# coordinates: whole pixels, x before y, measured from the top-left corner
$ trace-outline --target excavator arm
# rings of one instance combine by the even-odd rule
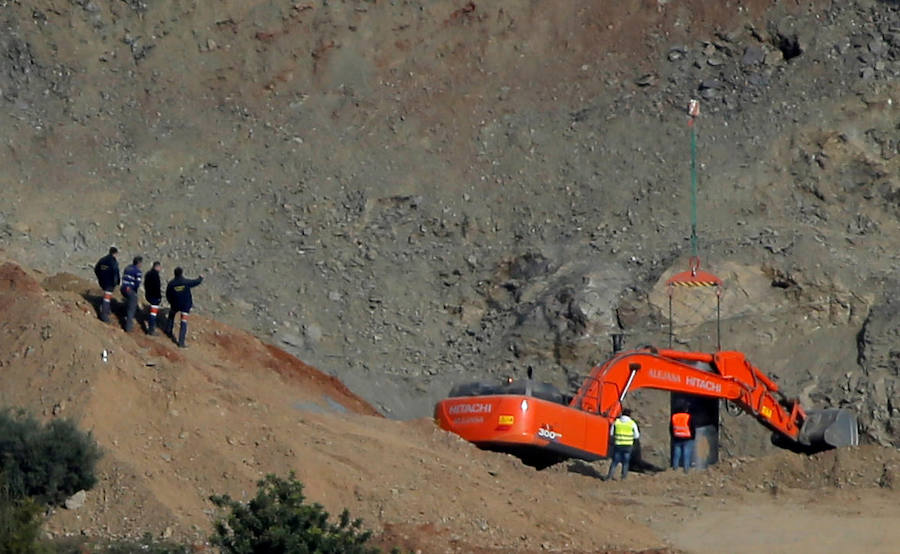
[[[757,368],[748,362],[742,353],[733,351],[721,351],[714,354],[695,352],[648,348],[624,352],[595,368],[574,397],[571,406],[584,411],[614,418],[619,414],[623,400],[630,390],[649,388],[729,400],[740,406],[769,428],[795,441],[799,440],[806,415],[798,401],[784,401],[777,385]]]

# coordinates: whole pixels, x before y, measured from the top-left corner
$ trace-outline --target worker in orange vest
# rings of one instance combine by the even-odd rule
[[[681,403],[671,417],[670,425],[670,429],[672,440],[672,469],[677,470],[679,466],[683,467],[685,473],[688,472],[693,460],[694,448],[695,429],[693,419],[689,412],[689,408],[686,403]]]

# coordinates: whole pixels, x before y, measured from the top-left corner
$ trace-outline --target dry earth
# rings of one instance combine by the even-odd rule
[[[607,519],[598,521],[592,497],[580,492],[564,475],[541,476],[512,458],[481,453],[457,438],[436,429],[430,420],[399,422],[383,418],[339,383],[282,352],[230,327],[199,317],[188,350],[180,350],[166,336],[148,337],[140,332],[129,334],[100,322],[86,296],[94,292],[89,283],[67,274],[50,277],[45,292],[37,279],[9,263],[0,266],[0,301],[3,331],[2,390],[4,404],[24,406],[45,417],[73,417],[92,432],[106,453],[100,468],[101,483],[91,492],[83,510],[57,513],[48,528],[54,533],[122,536],[144,533],[202,540],[208,532],[212,508],[207,496],[226,492],[239,499],[255,492],[254,482],[266,473],[296,471],[311,498],[336,511],[345,506],[372,525],[410,533],[423,526],[434,530],[436,543],[460,552],[476,546],[537,549],[544,543],[575,550],[645,548],[657,543],[642,526],[618,529],[610,506]],[[577,501],[553,493],[562,485]],[[108,351],[108,362],[102,362],[101,351]]]
[[[723,306],[727,347],[740,348],[763,369],[778,374],[791,393],[859,409],[868,440],[897,445],[900,409],[888,402],[897,389],[896,335],[898,278],[897,77],[900,73],[900,15],[895,1],[663,1],[573,3],[501,2],[299,2],[224,0],[216,4],[173,1],[1,1],[0,102],[0,241],[17,260],[48,272],[66,271],[90,278],[89,268],[112,242],[122,247],[125,260],[138,253],[209,277],[198,293],[198,311],[255,333],[338,377],[387,416],[423,417],[454,382],[520,373],[529,365],[565,388],[609,353],[609,332],[626,332],[628,345],[665,341],[663,316],[651,299],[662,274],[686,267],[689,171],[685,107],[690,97],[701,97],[704,109],[698,125],[701,247],[706,268],[722,273],[734,294]],[[688,348],[713,348],[707,329],[679,328],[679,342]],[[728,447],[738,454],[757,453],[761,442],[740,432]],[[754,288],[737,287],[729,267],[754,282]],[[660,415],[653,402],[641,407],[647,420]]]
[[[74,416],[94,429],[108,451],[102,490],[82,514],[60,514],[54,529],[133,534],[145,525],[186,538],[205,534],[208,493],[249,491],[260,473],[301,468],[307,458],[323,479],[308,480],[310,494],[333,508],[347,505],[395,540],[433,540],[424,550],[494,548],[653,549],[811,547],[804,539],[845,546],[832,521],[854,521],[846,540],[890,544],[892,465],[900,439],[900,111],[900,8],[896,1],[639,0],[634,2],[434,1],[188,1],[0,0],[0,245],[7,257],[34,269],[47,293],[13,280],[56,307],[4,297],[3,403],[28,405],[44,416]],[[772,448],[768,434],[749,418],[723,420],[723,477],[638,476],[635,486],[619,487],[561,468],[539,474],[436,434],[423,419],[454,382],[521,375],[531,365],[541,377],[567,389],[609,352],[609,333],[625,333],[627,346],[667,341],[665,277],[687,266],[689,171],[685,107],[692,96],[703,101],[698,128],[700,243],[704,266],[723,277],[723,346],[738,349],[808,406],[854,408],[867,446],[839,461],[856,472],[889,477],[806,488],[753,468],[797,464]],[[192,349],[177,352],[164,340],[122,334],[93,320],[84,294],[92,265],[112,242],[123,251],[208,276],[196,295],[198,317]],[[677,346],[701,350],[716,348],[710,296],[682,296],[675,303]],[[666,460],[666,394],[644,390],[631,398],[646,434],[646,457],[660,465]],[[359,435],[369,457],[356,470],[326,459],[356,450],[331,437],[331,428]],[[485,495],[445,509],[433,499],[458,496],[468,474]],[[264,343],[274,344],[346,383],[346,390]],[[828,474],[835,462],[826,456],[809,459],[809,475]],[[728,482],[721,493],[697,496],[709,478]],[[512,481],[512,512],[493,504]],[[397,470],[370,466],[369,459],[397,460]],[[622,511],[646,527],[617,526]],[[361,500],[341,478],[361,479]],[[413,424],[351,414],[368,410]],[[97,362],[103,348],[114,352],[107,365]]]
[[[385,419],[336,380],[232,327],[200,317],[187,349],[178,349],[167,337],[130,333],[96,320],[96,287],[70,274],[41,275],[8,262],[0,265],[0,379],[3,403],[24,406],[45,418],[72,417],[93,434],[105,452],[99,471],[100,481],[79,510],[57,510],[47,528],[54,535],[133,536],[146,532],[203,545],[215,512],[207,496],[226,492],[240,499],[254,493],[254,482],[266,473],[296,471],[310,497],[335,512],[346,506],[379,533],[379,543],[429,552],[561,551],[566,552],[717,552],[726,543],[733,552],[786,552],[798,547],[839,553],[854,545],[870,552],[889,552],[900,540],[900,531],[884,523],[900,517],[896,488],[900,459],[897,449],[869,446],[805,457],[786,452],[762,458],[731,458],[709,471],[685,476],[679,473],[633,474],[628,481],[604,482],[598,478],[604,464],[563,463],[540,473],[505,455],[480,451],[424,419],[403,422]]]

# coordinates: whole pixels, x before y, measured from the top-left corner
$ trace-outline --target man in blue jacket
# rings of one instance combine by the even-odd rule
[[[110,317],[111,309],[111,300],[115,287],[120,283],[120,274],[118,262],[116,257],[118,252],[117,247],[113,246],[109,248],[108,254],[100,259],[94,266],[94,271],[100,287],[104,292],[99,315],[101,321],[108,322]]]
[[[185,278],[181,267],[174,268],[174,277],[168,284],[166,290],[166,298],[171,307],[168,322],[167,334],[173,339],[175,315],[177,312],[181,312],[180,326],[178,342],[178,346],[184,348],[185,344],[189,314],[192,308],[192,297],[191,288],[201,284],[203,277],[201,274],[197,279],[190,280]]]
[[[126,332],[130,332],[133,328],[133,324],[138,302],[137,292],[141,284],[143,274],[140,267],[142,262],[142,257],[138,256],[133,259],[133,263],[125,268],[122,279],[122,284],[120,290],[122,294],[126,299],[126,315],[124,328]]]

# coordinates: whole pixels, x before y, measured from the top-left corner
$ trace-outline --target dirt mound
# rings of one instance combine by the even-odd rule
[[[767,483],[773,486],[803,489],[869,487],[878,487],[894,490],[897,473],[900,468],[900,451],[869,446],[828,451],[811,456],[798,456],[785,452],[768,457],[764,460],[738,459],[736,463],[725,465],[727,474],[745,481],[754,480]]]
[[[9,294],[21,294],[25,295],[38,293],[42,290],[38,282],[29,276],[22,268],[17,265],[7,262],[0,266],[0,291]]]
[[[628,346],[667,340],[652,301],[653,284],[667,271],[686,269],[688,220],[687,100],[698,96],[699,233],[705,269],[733,268],[755,277],[752,290],[725,274],[727,337],[762,367],[782,373],[784,384],[807,390],[815,400],[857,405],[868,412],[862,434],[888,445],[897,415],[860,396],[883,399],[897,388],[891,375],[840,377],[860,370],[854,345],[867,312],[893,293],[883,284],[897,237],[897,82],[900,54],[895,3],[745,0],[738,4],[695,0],[545,5],[525,1],[363,3],[222,0],[216,7],[170,2],[67,2],[11,2],[0,15],[7,30],[0,42],[0,109],[12,123],[0,129],[0,199],[0,243],[28,266],[90,277],[90,267],[109,245],[209,276],[197,295],[199,312],[246,329],[333,374],[387,416],[420,417],[458,381],[520,373],[530,364],[562,386],[608,353],[608,333],[626,331]],[[507,271],[510,260],[541,259],[541,271]],[[728,446],[740,454],[758,454],[743,432]],[[711,342],[703,329],[698,337],[678,336],[691,349],[706,349]],[[890,356],[875,336],[867,360]]]
[[[0,364],[21,369],[2,399],[18,403],[18,393],[40,413],[85,416],[107,443],[123,445],[122,463],[108,466],[110,515],[95,520],[116,530],[137,528],[117,516],[171,522],[179,534],[199,512],[208,489],[239,482],[301,454],[333,470],[301,443],[304,433],[330,434],[291,419],[299,413],[326,418],[370,410],[333,380],[211,319],[246,329],[335,376],[385,416],[423,418],[454,383],[523,375],[528,366],[567,391],[610,351],[609,333],[625,333],[626,346],[667,343],[665,308],[654,297],[661,276],[688,268],[689,151],[685,109],[689,98],[702,99],[697,125],[699,244],[705,268],[726,280],[722,309],[723,348],[739,350],[808,407],[848,407],[860,413],[861,438],[887,448],[899,446],[896,286],[900,152],[896,132],[900,43],[897,2],[875,0],[570,2],[553,5],[523,1],[285,2],[233,0],[206,2],[2,2],[0,52],[0,144],[0,244],[14,258],[51,276],[27,272],[47,293],[13,273],[0,286],[37,294],[31,301],[4,295]],[[204,276],[189,350],[96,324],[84,279],[108,245]],[[821,468],[790,457],[772,465],[773,475],[722,475],[702,481],[671,476],[603,486],[637,522],[654,523],[649,495],[673,492],[700,505],[693,486],[716,500],[771,478],[798,483]],[[769,463],[769,435],[753,418],[725,419],[721,452],[746,472]],[[629,397],[646,433],[648,458],[662,464],[667,454],[667,395],[640,392]],[[715,346],[714,304],[681,304],[674,339],[681,348],[707,351]],[[316,493],[353,504],[383,526],[379,510],[319,478]],[[514,531],[489,532],[449,534],[510,546]],[[522,514],[505,522],[529,537],[522,548],[539,545]],[[373,418],[369,433],[412,432]],[[220,461],[190,471],[183,456]],[[137,429],[128,437],[110,427],[115,417]],[[567,474],[558,485],[575,480],[592,491],[596,480]],[[468,526],[433,518],[436,532]],[[195,491],[179,504],[173,481]],[[542,507],[534,523],[556,529]],[[516,506],[534,506],[524,492]]]
[[[207,496],[219,492],[245,499],[263,474],[295,472],[305,484],[308,496],[334,512],[346,507],[379,533],[380,545],[400,545],[425,552],[502,552],[506,551],[623,552],[705,551],[680,532],[685,516],[695,525],[705,525],[709,519],[695,511],[713,500],[735,507],[761,502],[794,502],[812,493],[823,498],[826,511],[844,501],[834,495],[851,490],[861,495],[858,503],[891,515],[897,508],[880,508],[885,494],[894,494],[899,456],[895,450],[869,447],[804,457],[787,453],[757,459],[731,458],[706,473],[633,474],[628,481],[602,482],[605,463],[566,462],[539,473],[509,456],[485,452],[436,428],[431,420],[393,421],[381,417],[337,381],[279,350],[217,321],[196,317],[187,349],[179,349],[166,337],[123,332],[118,325],[100,323],[94,310],[99,291],[73,275],[42,276],[6,262],[0,269],[0,399],[4,405],[24,406],[43,417],[73,417],[92,432],[106,453],[99,467],[100,484],[88,494],[83,509],[55,512],[48,527],[52,533],[103,536],[137,535],[147,532],[203,544],[214,513]],[[865,530],[868,519],[857,514],[851,523]],[[744,530],[738,513],[729,524]]]
[[[541,475],[512,458],[485,453],[437,429],[430,420],[403,422],[386,420],[337,381],[289,355],[231,327],[200,317],[194,318],[188,349],[179,349],[165,336],[150,337],[98,321],[93,304],[99,293],[89,283],[67,274],[42,279],[9,262],[0,267],[0,385],[2,404],[25,407],[44,417],[73,417],[93,433],[105,453],[99,469],[100,481],[81,510],[56,512],[49,527],[54,534],[137,535],[145,532],[202,542],[210,527],[212,508],[207,495],[227,492],[239,499],[253,493],[255,481],[266,473],[296,471],[310,497],[336,512],[345,506],[391,540],[405,535],[402,542],[432,551],[472,551],[476,548],[537,550],[544,544],[571,551],[640,549],[663,545],[641,526],[619,530],[610,508],[595,505],[596,497],[578,491],[565,476]]]

